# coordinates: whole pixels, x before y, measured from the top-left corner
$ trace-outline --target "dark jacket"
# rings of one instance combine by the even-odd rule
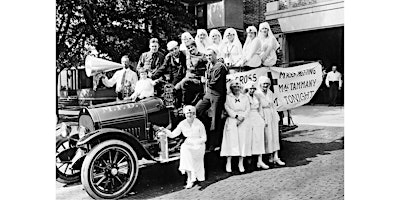
[[[219,62],[216,62],[211,68],[207,70],[207,93],[210,93],[216,95],[226,95],[226,76],[228,72],[226,67],[223,63]]]
[[[169,82],[173,84],[174,85],[180,81],[185,76],[186,68],[186,56],[184,52],[180,51],[178,57],[177,61],[172,52],[167,54],[162,65],[155,71],[152,77],[152,79],[157,79],[166,74],[169,74],[170,78]]]
[[[164,60],[164,54],[163,55],[160,51],[156,52],[154,54],[150,52],[146,52],[141,55],[138,62],[137,66],[137,70],[141,69],[142,68],[149,69],[152,71],[156,69],[161,66],[161,65]]]

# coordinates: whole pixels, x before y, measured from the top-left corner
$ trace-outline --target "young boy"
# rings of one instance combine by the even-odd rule
[[[141,69],[139,69],[139,75],[140,79],[139,80],[136,84],[134,93],[129,97],[128,98],[133,100],[134,102],[138,97],[139,99],[140,100],[149,97],[154,96],[154,85],[158,82],[157,80],[153,81],[152,79],[148,78],[148,70],[143,68]]]

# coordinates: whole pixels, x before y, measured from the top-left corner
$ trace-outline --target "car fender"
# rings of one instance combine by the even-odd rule
[[[91,132],[82,137],[77,143],[77,147],[83,147],[84,149],[84,145],[88,144],[92,144],[96,142],[97,141],[101,141],[113,139],[118,139],[126,142],[132,146],[138,155],[138,156],[143,157],[147,159],[154,160],[156,160],[143,146],[136,137],[129,133],[128,132],[113,128],[102,128],[104,129],[99,129]]]

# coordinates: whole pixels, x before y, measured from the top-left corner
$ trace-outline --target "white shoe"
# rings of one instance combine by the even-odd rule
[[[185,185],[185,189],[189,189],[193,187],[194,183],[192,182],[188,182],[186,186]]]
[[[282,161],[278,158],[279,159],[274,159],[274,164],[276,164],[280,166],[284,166],[285,164],[286,163]]]
[[[239,171],[243,173],[245,170],[243,164],[239,164],[238,167],[239,167]]]
[[[262,162],[257,162],[257,168],[268,169],[269,169],[269,166]]]
[[[231,167],[231,165],[227,163],[226,166],[226,172],[231,173],[232,172]]]

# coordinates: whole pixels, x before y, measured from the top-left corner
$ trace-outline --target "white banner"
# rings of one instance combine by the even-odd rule
[[[278,111],[282,111],[295,108],[305,104],[309,102],[315,94],[322,82],[322,66],[317,61],[312,63],[306,64],[294,67],[283,68],[279,67],[270,67],[272,68],[265,67],[243,72],[236,73],[227,75],[227,81],[235,79],[240,81],[243,85],[249,82],[257,83],[260,76],[268,76],[268,72],[270,72],[272,76],[271,80],[274,93],[274,101]]]
[[[294,67],[287,68],[271,67],[272,80],[277,79],[277,84],[273,84],[274,90],[275,99],[275,103],[277,106],[277,110],[280,111],[286,110],[298,107],[305,104],[309,102],[315,94],[320,86],[322,82],[322,67],[319,62],[315,62],[307,64]]]
[[[267,74],[270,70],[270,69],[266,67],[261,67],[263,68],[258,68],[244,72],[240,72],[232,74],[228,74],[227,77],[227,82],[228,82],[234,79],[239,80],[243,85],[247,83],[248,82],[257,82],[259,77],[262,76],[267,76]]]

